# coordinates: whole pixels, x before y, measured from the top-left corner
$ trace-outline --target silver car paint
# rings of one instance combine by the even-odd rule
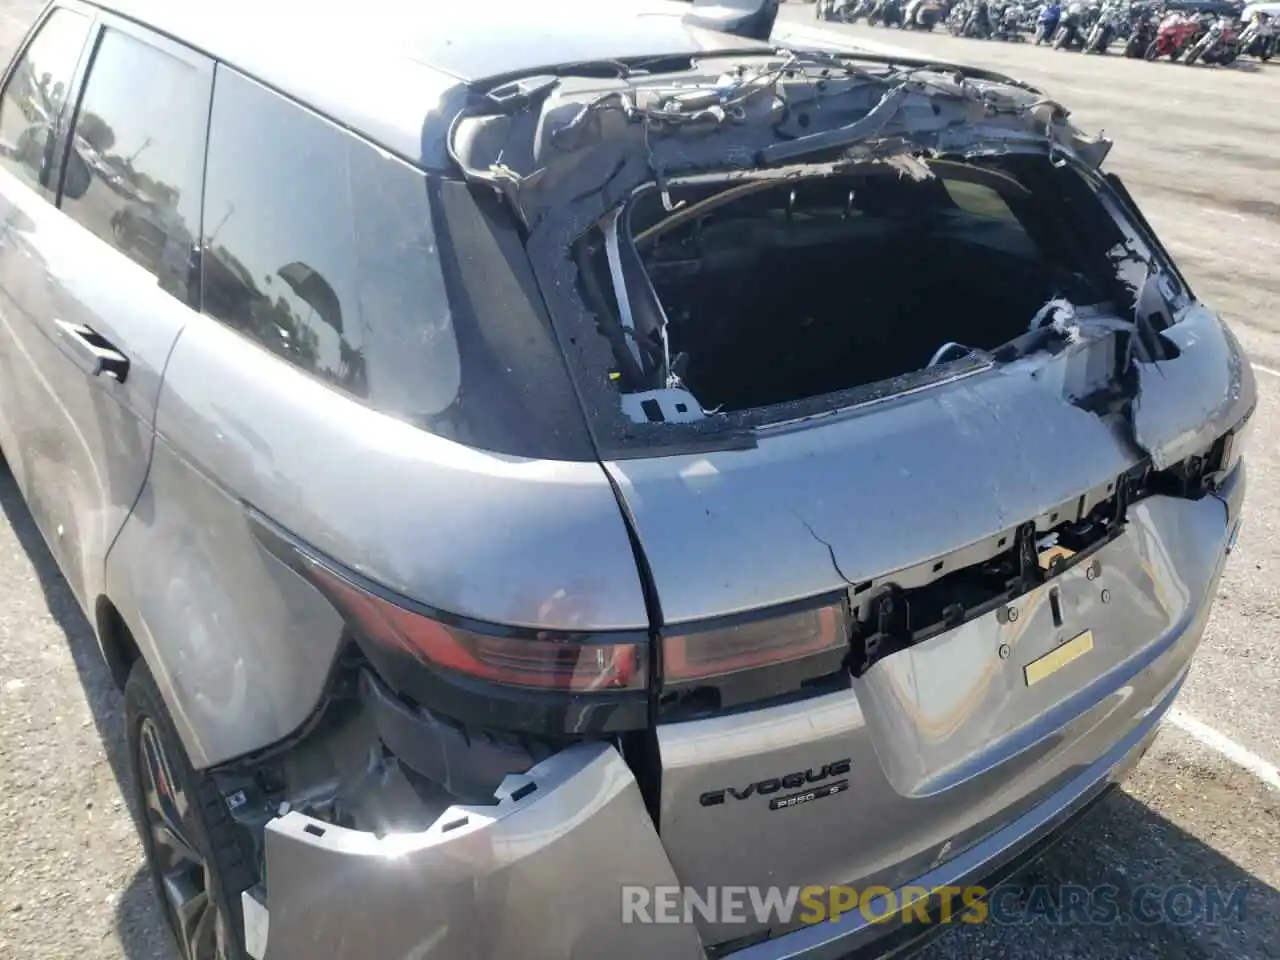
[[[1082,812],[1110,786],[1123,780],[1152,743],[1160,722],[1176,697],[1177,687],[1161,702],[1153,705],[1149,713],[1131,733],[1030,810],[966,850],[934,865],[925,873],[895,889],[893,903],[905,904],[909,892],[951,890],[988,886],[992,874],[1034,854],[1033,847],[1061,829],[1073,817]],[[807,926],[732,953],[734,960],[842,960],[859,947],[872,953],[886,931],[884,921],[865,919],[860,912],[843,914],[838,920]],[[889,901],[882,897],[870,902],[868,912],[872,917],[885,917]]]
[[[632,514],[668,624],[756,609],[836,589],[921,564],[1047,513],[1118,476],[1142,454],[1125,431],[1068,401],[1078,382],[1075,371],[1095,368],[1087,340],[1055,357],[1040,356],[952,383],[814,421],[759,431],[757,448],[609,462],[607,466]],[[1165,334],[1186,344],[1177,360],[1140,365],[1142,388],[1162,384],[1137,397],[1139,442],[1164,459],[1190,437],[1210,443],[1206,423],[1217,424],[1219,434],[1251,408],[1256,390],[1251,370],[1219,318],[1195,305]],[[1165,387],[1162,373],[1177,378]]]
[[[464,83],[485,77],[587,59],[748,48],[773,49],[768,45],[684,23],[691,4],[666,0],[630,0],[624,5],[603,7],[588,0],[551,0],[537,5],[501,0],[478,19],[467,5],[424,5],[416,0],[371,0],[354,6],[328,4],[323,17],[300,15],[297,4],[248,0],[220,0],[216,17],[202,5],[161,0],[103,0],[103,5],[179,38],[323,113],[407,160],[435,169],[449,165],[445,141],[453,114],[467,100]],[[282,44],[289,47],[289,56],[281,57]]]
[[[335,960],[382,956],[477,960],[484,958],[702,957],[699,937],[747,935],[746,925],[699,931],[691,924],[625,924],[623,884],[699,886],[705,873],[689,843],[700,826],[724,884],[815,885],[874,882],[932,890],[973,885],[1050,833],[1140,759],[1182,683],[1208,609],[1207,595],[1219,573],[1244,494],[1243,467],[1219,497],[1194,503],[1160,498],[1143,504],[1132,531],[1110,549],[1105,568],[1146,582],[1139,604],[1118,604],[1115,626],[1168,627],[1158,639],[1098,646],[1113,667],[1093,683],[1097,703],[1078,717],[1040,716],[1031,723],[1040,742],[1003,759],[1003,769],[928,799],[904,802],[878,769],[876,735],[864,718],[914,709],[915,680],[958,665],[972,678],[951,696],[957,721],[932,704],[921,704],[938,722],[930,747],[958,742],[970,757],[984,755],[981,724],[1005,702],[1015,703],[1014,716],[1033,705],[1007,682],[1008,663],[969,672],[964,648],[995,639],[965,628],[937,638],[935,652],[903,651],[885,660],[860,688],[821,701],[665,728],[663,818],[694,815],[676,828],[680,837],[655,834],[629,766],[606,744],[576,746],[503,783],[495,807],[452,807],[425,832],[376,837],[289,812],[267,824],[266,868],[273,882],[265,913],[256,907],[258,890],[244,896],[267,960],[307,960],[321,951]],[[706,777],[754,776],[763,757],[790,767],[843,750],[856,753],[852,789],[833,798],[771,815],[780,818],[826,809],[827,824],[805,826],[809,843],[858,845],[862,875],[802,868],[790,848],[799,836],[756,816],[751,824],[698,826],[695,793]],[[874,943],[885,931],[855,915],[782,933],[732,954],[745,960],[831,959]],[[1039,785],[1026,798],[991,784],[992,775]],[[884,745],[889,757],[910,759],[921,726],[910,723],[914,740]],[[1092,674],[1089,667],[1045,682],[1069,686]],[[753,844],[724,844],[727,835],[753,837]],[[532,782],[538,789],[517,801],[512,795]],[[1021,637],[1023,651],[1037,640]]]
[[[379,957],[486,958],[522,957],[526,960],[593,960],[597,958],[691,960],[704,956],[695,929],[689,925],[623,926],[623,884],[672,886],[677,882],[629,767],[610,745],[595,743],[570,748],[532,768],[527,775],[508,777],[497,792],[495,806],[451,807],[425,832],[381,837],[329,825],[292,812],[267,824],[266,861],[271,887],[266,957],[270,960],[299,960]],[[516,800],[512,794],[532,784],[537,790]]]
[[[505,785],[497,806],[466,810],[472,822],[450,831],[448,814],[425,836],[378,838],[288,813],[267,826],[271,956],[506,955],[580,956],[697,956],[699,931],[686,927],[621,928],[618,883],[849,882],[876,876],[904,881],[988,864],[1131,762],[1173,697],[1197,641],[1235,520],[1220,499],[1150,500],[1132,509],[1129,531],[1103,553],[1114,600],[1106,610],[1089,582],[1068,609],[1099,636],[1094,654],[1028,691],[1017,685],[1022,663],[1061,637],[1043,626],[1043,595],[1029,596],[1019,631],[982,620],[880,662],[848,692],[789,707],[663,727],[662,836],[655,831],[630,771],[608,744],[568,749]],[[312,589],[261,551],[245,526],[245,504],[387,587],[459,614],[547,628],[638,628],[648,623],[629,541],[605,472],[597,465],[519,461],[443,441],[346,400],[207,319],[176,308],[146,279],[136,279],[50,207],[27,211],[20,190],[0,181],[9,211],[0,259],[6,357],[25,360],[31,380],[6,423],[19,474],[51,541],[74,515],[76,547],[54,548],[84,603],[100,589],[117,604],[157,676],[193,762],[202,767],[270,744],[300,726],[319,702],[340,637],[336,616]],[[822,423],[767,430],[757,450],[609,464],[638,523],[669,621],[691,620],[797,597],[911,566],[1043,512],[1129,466],[1139,445],[1160,459],[1203,439],[1252,404],[1252,383],[1236,346],[1211,315],[1195,309],[1182,318],[1177,391],[1163,390],[1145,370],[1133,437],[1064,401],[1057,374],[1036,388],[1026,368],[1004,370]],[[89,308],[136,364],[120,400],[95,381],[68,384],[63,416],[17,418],[63,390],[17,320]],[[700,821],[699,792],[835,759],[836,750],[854,758],[851,791],[777,813],[744,803],[737,823]],[[833,933],[813,927],[748,951],[778,957],[819,945]],[[107,559],[105,588],[93,586],[114,530],[140,487],[140,496]],[[149,475],[145,455],[153,413],[157,434]],[[1239,506],[1244,469],[1223,497]],[[853,802],[873,827],[854,835]],[[786,832],[762,816],[806,820]],[[946,676],[945,699],[920,693]],[[528,782],[539,789],[518,801],[511,793]],[[709,937],[742,935],[737,928],[700,931]]]
[[[995,612],[876,662],[848,691],[750,713],[660,726],[662,766],[661,834],[677,873],[685,884],[900,885],[927,871],[936,857],[953,856],[1021,813],[1128,735],[1181,682],[1203,630],[1232,529],[1226,504],[1215,496],[1193,501],[1156,496],[1131,507],[1127,532],[1094,555],[1102,567],[1095,580],[1081,564],[1016,602],[1018,617],[1003,624]],[[817,767],[850,757],[849,790],[790,809],[770,810],[768,795],[701,807],[700,794]],[[1024,682],[1023,666],[1086,630],[1092,630],[1094,650],[1031,687]],[[703,928],[708,943],[753,932],[745,925]],[[1054,626],[1048,598],[1051,588],[1060,593],[1063,626]],[[753,837],[751,845],[725,844],[724,836]]]
[[[1193,305],[1181,322],[1169,327],[1162,335],[1181,350],[1180,356],[1158,364],[1139,365],[1140,381],[1134,421],[1136,441],[1150,452],[1157,469],[1203,450],[1238,420],[1243,404],[1251,404],[1256,392],[1256,379],[1233,332],[1202,305]]]
[[[194,317],[172,353],[156,417],[157,443],[147,488],[107,562],[110,592],[152,667],[194,764],[201,768],[271,744],[303,723],[318,704],[340,639],[340,624],[326,600],[261,550],[247,526],[244,504],[251,505],[303,541],[394,591],[455,614],[492,622],[555,629],[647,629],[648,619],[627,532],[605,473],[598,464],[522,460],[463,447],[356,404],[207,317]]]
[[[57,209],[7,171],[0,171],[0,337],[5,385],[0,406],[5,451],[34,516],[73,591],[92,620],[95,600],[103,594],[103,561],[141,488],[149,460],[153,419],[166,359],[192,311],[158,288],[153,277]],[[74,348],[56,322],[86,325],[123,350],[131,361],[123,384],[107,376],[92,377],[76,362]]]

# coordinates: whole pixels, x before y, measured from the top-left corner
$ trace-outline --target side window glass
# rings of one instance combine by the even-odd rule
[[[366,362],[359,307],[357,250],[351,190],[350,134],[227,68],[218,67],[209,135],[204,216],[203,299],[205,312],[306,371],[356,396],[367,396]]]
[[[154,275],[162,288],[185,302],[192,302],[201,199],[202,170],[211,83],[210,73],[129,35],[107,28],[94,55],[72,134],[61,207],[74,219]]]
[[[370,374],[371,402],[380,410],[420,424],[429,423],[456,403],[461,377],[458,346],[442,271],[425,174],[359,141],[351,149],[359,269],[359,294]]]
[[[0,100],[0,165],[23,179],[32,187],[52,192],[57,168],[56,147],[60,114],[70,90],[76,69],[92,24],[88,17],[70,9],[56,9],[42,26],[15,67]]]

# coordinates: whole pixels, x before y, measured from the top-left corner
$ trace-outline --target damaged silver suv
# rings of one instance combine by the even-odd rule
[[[6,71],[0,113],[0,445],[125,694],[138,819],[160,899],[187,958],[778,958],[886,951],[929,931],[936,895],[900,914],[907,893],[990,882],[1042,849],[1139,759],[1184,680],[1240,517],[1254,378],[1234,336],[1193,294],[1118,179],[1099,169],[1111,144],[1083,134],[1047,94],[988,72],[768,45],[776,5],[509,3],[479,9],[381,0],[319,9],[279,0],[221,0],[216,9],[168,0],[55,0]],[[861,909],[786,910],[803,887],[810,905],[832,889]],[[745,888],[769,909],[726,910],[718,891]]]

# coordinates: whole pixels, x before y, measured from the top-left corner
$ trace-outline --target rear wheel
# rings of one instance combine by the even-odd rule
[[[183,960],[247,960],[242,941],[243,924],[239,896],[255,880],[237,827],[231,822],[224,803],[212,780],[191,766],[147,666],[141,659],[132,669],[125,688],[127,734],[139,829],[152,882]]]

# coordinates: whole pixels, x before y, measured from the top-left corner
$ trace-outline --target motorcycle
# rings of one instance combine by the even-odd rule
[[[905,10],[902,25],[904,29],[914,29],[931,33],[942,15],[941,4],[935,0],[911,0]]]
[[[1078,50],[1084,45],[1084,35],[1082,31],[1082,15],[1069,10],[1062,18],[1053,40],[1053,49],[1058,50]]]
[[[1094,24],[1090,30],[1083,47],[1083,53],[1105,54],[1110,44],[1120,30],[1114,15],[1102,15]]]
[[[1163,57],[1176,61],[1200,36],[1204,29],[1199,18],[1174,12],[1165,16],[1156,27],[1155,36],[1144,52],[1144,58],[1150,62]]]
[[[861,18],[867,15],[875,4],[875,0],[817,0],[815,7],[815,15],[817,19],[825,21],[834,21],[846,23],[855,23]]]
[[[1034,37],[1034,44],[1038,45],[1051,40],[1058,27],[1062,12],[1061,6],[1057,3],[1050,3],[1044,5],[1039,12]]]
[[[989,4],[984,0],[977,0],[965,18],[959,35],[964,37],[978,39],[990,39],[993,31]]]
[[[1101,18],[1103,13],[1102,6],[1096,2],[1092,2],[1084,10],[1080,22],[1080,31],[1082,38],[1087,38],[1093,27]]]
[[[1132,25],[1124,50],[1124,56],[1130,58],[1140,58],[1144,57],[1146,50],[1155,40],[1157,25],[1157,19],[1152,16],[1144,16]]]
[[[1185,59],[1186,65],[1192,65],[1198,61],[1211,65],[1228,65],[1236,60],[1239,54],[1238,33],[1231,17],[1212,17],[1203,33],[1190,48]]]
[[[1002,8],[994,12],[992,19],[993,28],[992,33],[993,38],[1008,42],[1019,42],[1024,40],[1021,8],[1013,3],[1008,3]]]
[[[886,28],[896,25],[901,27],[903,22],[903,0],[878,0],[867,16],[867,22],[870,27],[882,22]]]
[[[1264,62],[1268,62],[1277,50],[1277,40],[1274,27],[1268,14],[1259,12],[1249,23],[1241,34],[1239,40],[1241,54],[1256,57]]]

